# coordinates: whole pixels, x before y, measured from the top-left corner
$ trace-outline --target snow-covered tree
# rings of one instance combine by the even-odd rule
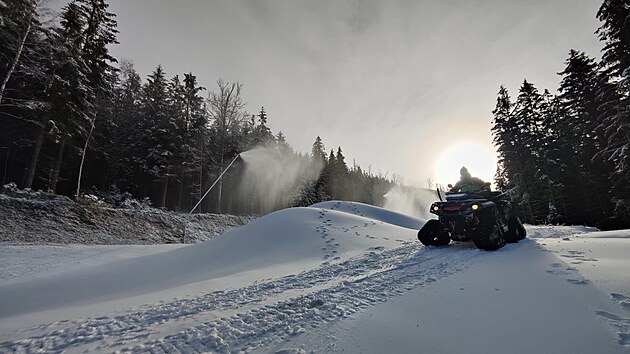
[[[630,84],[630,0],[605,0],[596,15],[602,24],[597,33],[604,44],[602,51],[602,57],[603,83],[598,94],[607,99],[604,118],[601,122],[600,127],[606,135],[607,143],[601,153],[604,158],[614,166],[610,178],[612,183],[611,194],[615,209],[614,213],[619,225],[630,226]]]

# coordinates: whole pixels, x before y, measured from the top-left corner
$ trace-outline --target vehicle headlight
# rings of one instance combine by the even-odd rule
[[[472,211],[475,211],[479,209],[479,205],[477,204],[472,204],[471,207]]]
[[[435,212],[439,211],[439,206],[437,205],[433,205],[432,208],[433,211]]]

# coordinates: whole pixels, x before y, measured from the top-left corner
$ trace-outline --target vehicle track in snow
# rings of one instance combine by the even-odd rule
[[[415,242],[390,250],[376,247],[364,255],[340,262],[325,262],[318,268],[297,274],[259,282],[239,289],[215,291],[207,294],[144,306],[125,314],[92,318],[82,321],[60,322],[37,326],[40,335],[0,343],[0,352],[28,353],[96,350],[103,352],[147,352],[160,353],[231,352],[260,350],[298,334],[347,317],[356,312],[405,293],[414,288],[426,285],[455,273],[468,266],[484,252],[462,245],[439,249],[419,247]]]

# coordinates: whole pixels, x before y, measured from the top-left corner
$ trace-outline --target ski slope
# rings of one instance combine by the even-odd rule
[[[150,246],[0,246],[0,352],[186,352],[260,352],[283,353],[331,352],[524,353],[539,352],[606,353],[630,352],[630,231],[603,232],[581,227],[528,227],[530,238],[493,252],[478,251],[472,244],[454,244],[443,248],[423,247],[416,239],[417,231],[426,221],[383,209],[358,203],[336,201],[275,212],[201,244]]]

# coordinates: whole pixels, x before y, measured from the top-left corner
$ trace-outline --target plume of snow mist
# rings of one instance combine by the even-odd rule
[[[312,163],[310,158],[299,155],[287,149],[283,149],[272,145],[264,145],[241,153],[241,158],[245,162],[244,171],[240,187],[240,191],[251,214],[263,214],[289,206],[298,196],[303,186],[317,179],[323,166]]]
[[[425,219],[431,219],[436,217],[428,212],[432,203],[439,200],[436,190],[424,188],[396,185],[384,195],[385,201],[384,208],[402,213],[408,215]]]

